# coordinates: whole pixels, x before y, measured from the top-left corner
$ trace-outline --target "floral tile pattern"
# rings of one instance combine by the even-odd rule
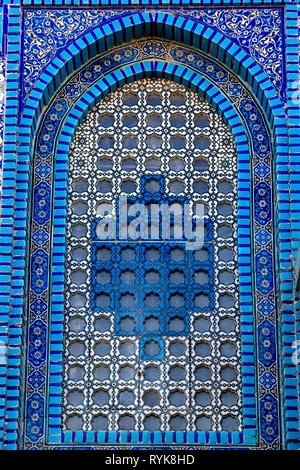
[[[272,260],[273,253],[272,216],[265,197],[271,190],[270,166],[271,162],[271,148],[268,131],[260,111],[249,93],[236,77],[210,59],[193,50],[167,42],[152,40],[137,42],[130,46],[125,46],[108,53],[89,64],[69,81],[51,105],[38,135],[35,162],[35,194],[33,203],[36,210],[34,214],[32,252],[33,265],[32,276],[31,318],[32,326],[31,339],[35,345],[36,327],[43,336],[47,322],[47,301],[49,282],[47,278],[50,242],[46,235],[50,231],[49,214],[44,208],[50,206],[51,196],[50,192],[52,177],[48,169],[53,166],[54,139],[59,129],[61,121],[67,112],[85,91],[105,73],[127,63],[135,64],[139,60],[154,57],[167,61],[171,59],[179,64],[186,64],[193,70],[198,70],[219,87],[239,111],[251,136],[253,154],[252,158],[254,167],[261,170],[253,173],[252,185],[255,204],[253,226],[255,237],[256,282],[258,286],[256,293],[258,306],[256,320],[258,327],[258,333],[260,352],[257,365],[252,357],[248,355],[248,364],[253,364],[258,374],[264,377],[266,372],[276,378],[277,370],[275,356],[277,352],[268,345],[273,343],[272,336],[274,332],[274,288]],[[28,366],[28,377],[32,381],[38,371],[44,370],[47,362],[44,350],[39,345],[31,350]],[[272,420],[278,420],[278,399],[277,382],[271,382],[260,379],[257,384],[259,388],[259,396],[272,395]],[[278,447],[278,432],[265,424],[270,418],[270,412],[266,418],[263,412],[260,416],[262,439],[260,445]],[[34,394],[35,398],[45,396],[45,382],[40,375],[34,387],[29,383],[27,391],[28,396],[27,413],[29,418],[32,414],[32,402],[29,398]],[[31,431],[30,418],[28,422],[28,443],[39,443],[44,432],[44,425],[34,427],[35,435]],[[242,182],[248,175],[245,157],[240,157],[238,166],[239,178]],[[250,297],[246,293],[240,296],[241,305],[248,310]],[[220,165],[225,169],[228,164],[228,157],[220,155]],[[88,175],[88,167],[83,166],[77,174]],[[77,150],[80,164],[87,165],[79,156],[82,151]],[[78,145],[85,145],[81,137],[79,136]],[[246,430],[247,416],[241,428]],[[78,422],[71,422],[70,426],[77,426]],[[103,418],[98,426],[104,427]],[[230,137],[225,145],[230,145]],[[127,438],[131,439],[130,430]],[[263,229],[264,237],[260,236]],[[113,108],[108,104],[108,110]]]

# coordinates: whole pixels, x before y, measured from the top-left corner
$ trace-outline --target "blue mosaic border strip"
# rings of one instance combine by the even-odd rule
[[[269,383],[272,387],[272,374],[268,375],[270,373],[266,373],[261,376],[260,380],[262,380],[262,386],[264,383],[266,379],[266,381],[265,385],[268,389],[269,387]],[[60,350],[59,342],[56,341],[53,345],[56,351],[57,347],[59,352]],[[265,327],[267,323],[268,326],[270,324],[267,322],[265,322],[261,325],[260,329],[262,332]],[[62,102],[61,100],[58,100],[60,110],[61,109],[63,109]],[[261,423],[266,423],[260,425],[262,426],[266,426],[267,420],[266,422],[262,419]],[[270,395],[266,394],[265,396],[267,401],[270,399]],[[49,111],[51,114],[51,109],[54,109],[55,105],[53,104],[52,104]],[[58,399],[59,402],[59,396],[54,397],[56,398],[56,404]],[[246,248],[248,251],[249,254],[249,243]],[[59,375],[59,372],[56,368],[56,375]],[[260,348],[260,354],[264,350]],[[271,435],[271,441],[275,439]],[[251,374],[250,376],[247,380],[251,380]],[[267,312],[267,317],[271,313]],[[53,380],[58,381],[57,377]],[[249,213],[248,211],[247,217],[249,218]],[[259,169],[258,174],[260,174],[261,170],[260,171]],[[264,399],[261,403],[265,403]],[[251,406],[253,407],[254,405],[252,402]],[[33,238],[35,238],[35,234],[34,233]],[[81,436],[80,432],[78,436]],[[63,166],[64,167],[65,166],[65,162]],[[42,154],[45,151],[43,150]],[[59,278],[57,281],[59,282]],[[273,338],[273,342],[274,344],[274,340]],[[184,53],[183,56],[185,55]],[[80,112],[80,107],[79,110]],[[267,150],[266,148],[265,151]],[[60,276],[61,278],[61,273]],[[253,378],[253,373],[252,376]],[[274,381],[274,376],[273,379]],[[271,383],[270,381],[271,378]],[[261,428],[264,429],[263,427]]]
[[[223,36],[242,48],[266,73],[279,93],[283,98],[285,91],[285,67],[282,58],[284,37],[280,26],[284,23],[283,14],[283,8],[273,8],[257,10],[258,14],[255,18],[252,9],[216,9],[212,10],[208,8],[196,9],[177,8],[171,10],[173,15],[179,16],[182,22],[196,21],[204,27],[208,27],[216,32],[221,32]],[[24,58],[22,66],[24,67],[24,88],[20,96],[20,106],[22,106],[22,94],[25,102],[32,85],[46,67],[54,54],[58,56],[65,48],[79,38],[92,31],[95,26],[102,26],[118,16],[124,20],[126,16],[132,15],[132,8],[121,9],[89,9],[79,8],[76,12],[76,19],[72,19],[72,14],[69,8],[58,8],[51,11],[51,17],[47,16],[47,10],[35,7],[24,9],[24,22],[25,30],[23,34],[24,48]],[[46,37],[41,34],[41,41],[37,41],[38,32],[47,27],[50,34]],[[252,31],[256,29],[260,30],[259,41]],[[51,28],[55,16],[57,20],[58,28]],[[26,27],[31,24],[31,33],[26,35]],[[49,47],[44,48],[46,41]],[[237,35],[236,30],[240,30]],[[69,31],[71,25],[71,34]]]
[[[66,231],[67,167],[69,146],[74,132],[88,111],[105,95],[125,82],[129,82],[139,78],[155,75],[180,82],[204,96],[226,120],[231,128],[236,140],[239,158],[239,177],[250,184],[249,159],[250,153],[247,142],[247,136],[239,116],[225,97],[208,79],[187,69],[181,68],[177,65],[158,61],[145,61],[141,63],[135,63],[129,66],[124,66],[96,82],[74,105],[65,119],[65,123],[58,137],[54,194],[53,245],[53,260],[55,260],[56,271],[52,281],[52,321],[56,326],[54,336],[50,338],[50,366],[56,364],[52,376],[50,371],[49,408],[49,443],[65,442],[71,440],[72,432],[61,433],[61,409],[58,401],[62,395],[61,384],[61,377],[57,372],[63,368],[59,366],[59,358],[62,362],[63,356],[62,349],[57,347],[58,343],[63,341],[62,327],[64,306],[64,286],[63,279],[65,262],[64,255],[64,248],[66,241]],[[252,334],[253,328],[253,313],[249,306],[248,298],[251,294],[251,285],[249,285],[249,275],[251,275],[251,262],[249,254],[243,252],[245,246],[249,246],[250,241],[249,237],[250,229],[249,223],[250,217],[249,211],[244,207],[250,204],[250,188],[244,187],[240,192],[244,196],[239,199],[238,216],[239,229],[241,233],[239,240],[239,259],[245,270],[240,276],[241,294],[241,306],[242,352],[242,365],[243,371],[246,375],[254,376],[254,339]],[[244,407],[244,434],[233,433],[233,440],[246,445],[256,445],[256,417],[249,418],[253,413],[253,401],[255,401],[255,385],[253,380],[253,384],[243,383]],[[165,434],[170,437],[164,442],[176,444],[187,442],[187,434],[189,443],[201,445],[210,444],[228,444],[232,439],[232,434],[210,432],[208,442],[206,433],[170,433]],[[95,443],[100,443],[111,442],[116,443],[117,435],[116,431],[107,433],[89,433],[89,440],[93,434]],[[144,432],[141,437],[147,442],[151,442],[152,433]],[[76,443],[83,442],[83,432],[77,432],[75,436]],[[155,433],[155,443],[163,443],[162,433]],[[119,442],[129,442],[124,440],[128,433],[119,433],[124,438]]]
[[[255,62],[247,53],[229,39],[222,36],[219,32],[190,19],[188,22],[181,17],[177,17],[171,13],[142,11],[133,13],[124,17],[121,22],[117,19],[96,28],[92,31],[85,34],[70,45],[48,65],[32,89],[31,96],[24,109],[23,115],[29,119],[33,117],[35,125],[42,106],[47,104],[49,100],[49,95],[66,77],[74,67],[77,68],[82,62],[82,57],[89,59],[95,55],[96,49],[91,47],[97,37],[97,52],[101,53],[106,50],[106,39],[109,47],[118,45],[121,39],[120,33],[122,29],[127,42],[132,38],[138,39],[144,34],[149,35],[149,25],[154,22],[159,24],[159,34],[181,43],[181,29],[185,30],[185,43],[210,54],[217,59],[229,66],[233,60],[233,71],[240,74],[241,78],[250,85],[266,113],[267,118],[273,126],[275,118],[284,116],[281,102],[270,81],[263,71],[262,67]],[[37,104],[42,97],[42,103],[37,108]]]
[[[286,129],[282,111],[276,113],[277,117],[276,122],[276,128],[274,132],[275,138],[275,143],[278,143],[277,147],[278,151],[278,156],[277,161],[279,165],[287,165],[288,159],[286,159],[288,147],[285,141],[286,131],[285,133],[285,128]],[[295,428],[295,417],[289,423],[287,419],[287,421],[289,432],[288,438],[287,440],[285,434],[285,446],[295,447],[299,441],[299,430]],[[16,434],[13,429],[15,423],[17,423],[16,418],[12,418],[12,414],[9,419],[11,419],[10,424],[8,428],[11,427],[12,431],[8,431],[8,446],[5,448],[14,448],[16,445]],[[295,386],[295,372],[296,371],[292,370],[292,382],[291,393],[293,394],[292,403],[291,415],[296,416],[298,403],[298,400],[294,398],[297,393]],[[293,326],[293,315],[288,312],[285,318],[288,326],[291,330],[290,338],[288,344],[291,344],[291,339],[294,338]],[[285,246],[283,229],[282,235],[281,252],[282,259],[281,264],[283,266],[285,262],[287,250],[289,249],[287,245]],[[279,204],[278,213],[280,216],[285,217],[286,210],[285,206],[286,202],[283,201],[283,203]],[[289,367],[286,368],[287,371],[286,378],[282,380],[287,384],[283,388],[284,392],[289,385]],[[6,234],[3,239],[5,251],[0,250],[3,253],[7,253]],[[292,48],[289,56],[288,54],[288,61],[294,62]],[[8,150],[6,146],[6,162],[9,161]],[[10,263],[10,253],[4,262],[6,263]],[[267,113],[267,117],[272,121],[272,113]],[[291,29],[291,41],[291,42],[296,39],[292,37],[294,33]],[[9,229],[10,224],[8,221],[7,227],[4,221],[4,227]],[[6,204],[7,210],[11,209],[11,204]],[[2,305],[6,305],[6,298],[7,297],[3,296],[4,300]],[[15,336],[15,338],[21,337],[19,331]],[[233,2],[234,5],[241,5],[242,3]],[[4,270],[5,276],[7,275],[7,270],[5,267]],[[4,329],[6,324],[5,317],[3,323]],[[13,186],[8,186],[8,189],[11,190]],[[14,416],[17,412],[14,408]],[[5,173],[5,177],[8,178],[7,173]],[[6,197],[8,198],[8,193],[6,193]],[[288,171],[285,169],[286,175]],[[290,289],[289,293],[293,292]],[[251,1],[249,5],[253,4]],[[287,11],[287,18],[289,17]],[[11,143],[5,142],[9,145]],[[283,366],[283,373],[285,369]],[[7,2],[10,4],[13,2]],[[290,351],[288,354],[291,355]],[[5,277],[5,282],[7,278]],[[8,286],[10,284],[5,284]],[[8,199],[5,200],[8,202]],[[289,398],[289,395],[286,396]],[[12,90],[12,92],[16,90]],[[265,102],[263,105],[265,106]],[[7,187],[6,185],[5,191]],[[9,264],[5,265],[9,266]],[[292,13],[291,16],[292,19]],[[288,27],[287,30],[288,33]]]
[[[1,0],[0,4],[15,4],[27,6],[94,6],[109,7],[130,5],[135,7],[152,6],[159,7],[186,6],[190,7],[201,6],[210,6],[215,7],[222,6],[226,7],[231,6],[249,6],[258,7],[268,5],[280,5],[295,1],[299,0],[240,0]]]
[[[23,323],[23,303],[26,296],[23,288],[25,276],[25,247],[26,231],[25,226],[26,210],[23,206],[23,172],[22,163],[16,155],[18,136],[16,123],[18,112],[17,98],[19,91],[20,26],[21,10],[19,6],[10,5],[4,9],[5,20],[3,34],[6,39],[6,88],[4,144],[4,154],[2,180],[1,241],[0,247],[1,253],[1,274],[2,284],[0,296],[1,310],[1,330],[6,356],[6,367],[1,367],[1,414],[4,419],[0,449],[2,445],[2,439],[6,441],[5,448],[14,450],[18,438],[21,408],[22,392],[24,385],[22,362],[22,336],[24,336]]]

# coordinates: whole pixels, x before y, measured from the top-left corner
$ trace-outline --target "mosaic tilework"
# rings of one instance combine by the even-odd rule
[[[238,98],[234,98],[238,101],[242,101],[241,102],[245,107],[245,112],[250,110],[252,109],[251,105],[249,108],[249,102],[248,104],[244,101],[243,96],[243,92],[241,95],[241,90],[237,87],[233,87],[231,83],[230,85],[230,89],[234,94],[235,96],[237,93]],[[57,105],[53,105],[57,107],[57,112],[63,112],[64,109],[62,97],[66,95],[63,94],[58,98]],[[89,72],[88,74],[82,73],[81,74],[84,80],[83,81],[89,78],[94,81],[95,77],[94,75]],[[260,152],[265,152],[266,155],[269,155],[270,149],[268,146],[262,146],[260,150],[262,151]],[[205,63],[205,67],[202,70],[207,72],[205,73],[210,73],[212,72],[211,67],[207,67],[207,63]],[[220,81],[221,84],[223,79],[224,82],[224,72],[223,74],[219,73],[220,74],[216,74],[216,76]],[[46,148],[44,142],[43,143],[41,139],[41,156],[46,150]],[[126,54],[122,57],[127,57],[126,61],[127,60],[132,56],[127,54]],[[246,177],[247,172],[245,172],[246,168],[243,163],[244,168],[243,172]],[[258,157],[259,161],[261,162],[262,155],[261,153]],[[50,139],[49,141],[50,149],[52,145],[52,139]],[[95,70],[99,72],[99,68],[96,64],[95,69]],[[251,386],[248,382],[247,387],[250,391]],[[261,120],[256,123],[256,126],[260,124],[257,123],[264,123]],[[248,404],[247,407],[251,407],[249,409],[250,411],[252,405],[251,405],[249,400],[249,406]],[[270,173],[267,171],[262,173],[264,174],[268,175]],[[250,220],[249,219],[249,215],[245,215],[246,219]],[[251,423],[250,422],[250,415],[248,419],[247,417],[247,422]],[[272,366],[270,367],[274,367],[274,360],[272,360]],[[250,357],[248,354],[248,365],[249,363]],[[46,154],[42,157],[43,161],[46,156]],[[249,321],[249,314],[244,317],[248,317],[248,323]],[[114,66],[114,63],[112,61],[111,66]],[[112,436],[108,438],[110,439],[114,439]],[[247,298],[244,294],[243,297],[245,299]],[[209,441],[212,442],[212,436]],[[74,89],[78,88],[73,86],[73,90]],[[70,100],[70,98],[68,94],[67,95],[69,100]],[[272,437],[271,440],[274,440],[274,437]],[[49,114],[50,116],[51,114],[51,109]],[[267,214],[267,221],[269,217]],[[246,223],[244,222],[243,221],[242,225]],[[200,441],[202,442],[205,443],[205,439],[204,441]],[[257,132],[257,127],[255,127],[255,128]],[[46,135],[48,132],[50,131],[46,131]],[[206,66],[208,70],[206,71]],[[52,112],[53,110],[55,108],[52,108]],[[248,347],[249,351],[250,353],[250,349]],[[55,260],[56,258],[58,259],[56,255]],[[247,307],[248,311],[250,310]],[[258,136],[261,134],[257,134]],[[47,121],[46,119],[45,124]],[[55,119],[54,121],[51,122],[55,122]],[[203,65],[203,63],[200,64]],[[228,84],[225,85],[228,86]],[[250,339],[250,337],[247,338]],[[266,164],[266,159],[265,162]],[[246,231],[245,234],[247,233]],[[276,371],[275,374],[276,376]]]
[[[276,208],[277,218],[276,230],[278,234],[278,257],[280,265],[278,272],[278,284],[280,293],[278,300],[280,326],[279,347],[281,351],[280,366],[282,381],[282,401],[283,417],[282,422],[284,439],[290,449],[299,449],[299,444],[297,437],[299,426],[299,364],[293,359],[293,355],[299,353],[299,296],[296,291],[293,270],[299,246],[299,133],[300,112],[299,91],[300,76],[299,61],[299,39],[300,35],[299,24],[300,7],[299,2],[286,4],[287,66],[287,85],[288,107],[287,113],[289,126],[285,135],[287,144],[277,162],[276,171],[279,175],[278,180],[278,203]],[[287,182],[290,190],[287,192]]]
[[[287,298],[291,295],[292,289],[286,279],[289,274],[286,260],[290,249],[290,243],[286,238],[287,230],[283,224],[289,223],[284,196],[285,191],[289,184],[282,181],[288,173],[289,158],[286,137],[287,133],[283,114],[279,107],[277,99],[270,88],[261,87],[263,81],[260,77],[258,69],[254,71],[254,81],[246,74],[242,66],[241,77],[249,82],[262,107],[266,112],[266,117],[271,123],[274,138],[277,162],[277,172],[282,175],[281,179],[279,194],[280,201],[277,207],[276,218],[283,221],[276,233],[280,244],[280,258],[281,268],[278,272],[277,286],[284,298],[279,306],[280,310],[279,320],[283,333],[282,349],[279,351],[282,359],[283,388],[282,395],[284,402],[283,437],[285,446],[297,446],[297,400],[295,368],[292,364],[291,359],[292,352],[290,348],[294,336],[293,329],[293,313],[290,306],[286,302]],[[295,74],[292,69],[298,61],[294,51],[297,50],[297,25],[293,24],[296,20],[298,5],[289,2],[286,9],[287,25],[286,29],[289,44],[288,51],[288,60],[290,64],[289,77],[289,89],[292,94],[295,89],[292,83]],[[13,38],[17,36],[19,8],[11,7],[12,14],[9,18],[11,29],[9,40],[10,74],[8,80],[8,85],[10,92],[9,100],[12,105],[10,112],[13,116],[13,95],[16,85],[12,73],[15,69],[18,76],[17,61],[18,52],[17,41]],[[15,448],[17,440],[17,415],[16,410],[17,402],[12,395],[7,399],[7,411],[9,418],[9,427],[6,428],[5,435],[6,448]],[[8,381],[10,387],[17,387],[18,375],[18,367],[14,361],[19,355],[17,344],[21,334],[17,328],[13,328],[15,344],[11,343],[11,347],[9,369],[10,377]],[[30,128],[26,127],[25,120],[30,118],[26,109],[26,118],[23,123],[22,132],[23,140],[20,144],[20,155],[24,162],[28,161],[29,141]],[[11,209],[9,193],[14,176],[7,168],[4,173],[5,191],[5,208],[7,215]],[[9,164],[14,161],[13,148],[13,141],[14,129],[11,127],[11,134],[5,140],[5,159]],[[18,307],[14,302],[20,299],[17,289],[13,287],[13,316],[10,320],[12,326],[22,314],[22,306]],[[269,304],[267,298],[259,306],[258,310],[268,317],[275,307]],[[259,381],[268,389],[275,381],[267,370],[261,377]],[[23,186],[16,189],[20,201],[26,201],[26,184],[24,179]],[[11,246],[8,238],[14,239],[8,235],[2,236],[1,253],[7,253],[7,245]],[[78,442],[79,436],[75,435],[62,436],[62,442],[67,443]],[[262,175],[269,173],[264,165],[260,165],[254,174]],[[290,119],[296,123],[297,117],[292,101],[290,101],[291,110]],[[19,211],[16,218],[19,222],[26,219],[25,211]],[[269,237],[262,229],[259,239],[265,244]],[[25,174],[31,171],[26,164],[22,164],[21,173]],[[157,443],[154,438],[145,436],[144,441],[152,444]],[[204,442],[213,444],[212,436],[205,436]],[[218,435],[215,442],[221,445],[224,436]],[[236,444],[242,443],[242,439],[234,436],[232,441]],[[12,265],[15,269],[18,265],[17,258],[12,258]],[[40,237],[36,234],[36,239],[42,240],[47,236],[40,232]],[[129,437],[132,443],[137,442],[137,436],[133,435]],[[18,269],[18,279],[22,280],[22,269]],[[161,442],[170,442],[168,436],[163,436]],[[220,49],[224,52],[230,48],[223,44]],[[3,305],[6,309],[6,296],[2,295]],[[105,442],[111,442],[109,436],[103,436]],[[232,63],[228,62],[230,68],[236,61],[234,54]],[[40,96],[35,90],[33,94],[38,100]],[[8,219],[4,226],[9,229],[10,224]],[[22,249],[20,248],[15,252],[22,256]],[[43,313],[44,307],[41,303],[39,312]],[[42,384],[44,378],[39,378],[37,383]],[[91,439],[90,435],[83,435],[84,439]],[[120,442],[121,436],[116,435],[116,441]],[[3,318],[2,326],[6,324],[7,318]],[[184,442],[190,442],[190,434]],[[4,262],[10,264],[9,256]],[[70,4],[80,4],[80,2],[71,2]],[[223,61],[224,57],[219,56],[219,60]],[[293,211],[297,210],[294,202]],[[41,373],[37,372],[37,379]],[[11,277],[16,280],[15,274]],[[239,73],[237,66],[235,72]],[[29,4],[35,2],[23,2]]]
[[[222,6],[228,7],[228,3],[227,0],[195,0],[191,3],[190,0],[147,0],[143,1],[121,0],[55,0],[52,5],[59,6],[84,6],[89,5],[105,7],[109,6],[113,8],[119,6],[123,6],[132,5],[141,7],[157,5],[159,7],[164,7],[168,6],[173,7],[178,5],[182,6],[184,5],[190,7],[192,4],[196,6],[210,6],[217,7]],[[231,0],[230,4],[234,6],[253,6],[258,8],[263,6],[266,8],[271,5],[283,5],[282,1],[278,0]],[[10,4],[33,6],[39,7],[42,6],[49,6],[49,0],[1,0],[1,5]]]
[[[42,99],[46,104],[49,100],[49,91],[54,90],[60,80],[64,78],[74,64],[77,68],[83,59],[77,52],[84,47],[84,57],[92,57],[95,53],[95,44],[99,50],[105,50],[104,37],[109,34],[115,44],[119,43],[121,36],[116,32],[125,27],[124,34],[128,41],[132,37],[137,38],[144,34],[148,35],[153,22],[159,24],[159,32],[162,36],[171,37],[175,40],[181,41],[181,29],[185,29],[184,42],[191,43],[197,48],[201,49],[227,64],[240,74],[241,78],[248,82],[261,103],[268,119],[276,119],[275,128],[284,127],[282,120],[283,112],[277,94],[261,68],[245,53],[228,40],[224,41],[221,35],[192,21],[187,22],[178,17],[172,15],[168,12],[164,15],[158,13],[153,17],[146,12],[132,14],[125,24],[117,19],[112,21],[110,25],[106,25],[105,29],[98,28],[93,31],[97,38],[96,42],[93,35],[89,34],[83,36],[82,40],[76,40],[74,45],[68,47],[61,54],[59,59],[55,58],[51,65],[47,66],[41,80],[37,81],[28,104],[24,110],[23,126],[24,132],[28,132],[27,122],[32,119],[36,125],[39,107],[38,100]],[[76,57],[76,61],[72,65],[72,56]],[[209,40],[202,40],[201,33]],[[140,25],[146,28],[144,32]],[[88,45],[94,43],[93,48]],[[191,30],[193,30],[193,35],[191,38]]]
[[[5,363],[1,365],[1,394],[0,407],[1,411],[0,430],[0,446],[5,439],[7,449],[15,448],[18,437],[19,429],[20,398],[24,390],[24,364],[20,338],[23,336],[24,331],[22,327],[24,293],[20,287],[20,279],[25,273],[25,262],[26,253],[25,246],[20,240],[26,234],[23,229],[26,218],[24,214],[25,210],[21,200],[24,195],[23,189],[24,171],[22,160],[18,156],[16,150],[17,137],[16,118],[18,114],[17,98],[19,91],[19,49],[20,27],[20,9],[15,5],[6,6],[2,9],[4,21],[2,33],[2,49],[6,59],[6,71],[4,121],[4,145],[2,175],[1,214],[1,277],[3,284],[0,291],[1,303],[1,341],[4,346],[6,359]],[[20,239],[17,243],[14,239],[15,236]]]
[[[4,125],[3,127],[4,121],[3,119],[4,115],[4,107],[5,79],[5,64],[4,60],[1,56],[0,59],[0,159],[1,157],[0,164],[0,171],[2,175],[3,152],[3,137]],[[1,188],[1,182],[0,184],[0,190]]]
[[[122,16],[126,22],[126,16],[130,15],[131,10],[77,10],[76,12],[67,10],[30,10],[25,11],[25,28],[26,33],[24,37],[24,63],[25,73],[23,99],[27,98],[34,81],[40,76],[43,70],[55,55],[60,52],[83,34],[91,31],[101,24],[105,24],[112,18]],[[190,18],[217,31],[221,31],[225,36],[230,38],[249,54],[258,64],[262,65],[276,88],[281,94],[284,75],[282,71],[282,41],[281,14],[279,9],[255,10],[192,10],[173,10],[176,14],[183,18]]]
[[[238,285],[233,227],[236,232],[235,214],[236,180],[237,161],[231,135],[215,111],[195,94],[171,82],[147,79],[127,86],[106,98],[90,113],[75,135],[71,147],[69,172],[68,261],[66,273],[65,340],[64,419],[63,426],[69,429],[176,431],[193,430],[239,430],[240,373],[238,364],[240,355]],[[140,226],[141,242],[98,242],[94,232],[94,224],[99,206],[112,202],[115,214],[118,210],[118,196],[128,194],[128,206],[138,202],[145,209],[156,203],[172,204],[203,203],[207,208],[207,230],[205,247],[200,250],[186,250],[183,236],[175,242],[142,241],[148,229],[148,223]],[[85,376],[89,378],[90,387],[86,385]]]
[[[5,56],[4,52],[5,36],[3,33],[5,15],[4,14],[3,8],[0,8],[0,192],[1,190],[2,171],[3,159],[3,152],[4,130],[4,117],[5,95]]]

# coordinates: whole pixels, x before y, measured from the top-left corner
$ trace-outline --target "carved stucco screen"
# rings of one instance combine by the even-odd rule
[[[214,109],[196,94],[167,80],[147,79],[121,88],[99,103],[88,115],[75,134],[71,147],[69,166],[68,240],[65,282],[65,340],[63,396],[64,429],[75,430],[221,431],[241,431],[240,327],[239,288],[237,265],[237,156],[234,142],[230,132]],[[190,203],[204,206],[204,245],[188,242],[183,230],[164,233],[168,219],[162,217],[149,221],[141,213],[150,211],[152,204],[178,205],[183,210],[174,217],[173,224],[183,225],[184,205]],[[135,220],[138,230],[137,236],[121,237],[120,202],[127,195],[129,222]],[[115,235],[99,238],[97,234],[97,222],[110,203],[112,207],[110,225],[117,218]],[[157,233],[153,237],[154,221],[157,225]]]

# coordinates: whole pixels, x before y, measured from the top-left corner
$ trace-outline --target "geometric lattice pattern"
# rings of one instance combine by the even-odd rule
[[[198,95],[182,86],[163,79],[144,79],[112,93],[91,111],[75,135],[71,147],[69,169],[68,235],[65,308],[64,387],[63,425],[65,429],[177,431],[241,431],[241,396],[239,318],[239,283],[237,274],[236,241],[237,158],[234,141],[227,127],[212,107]],[[202,249],[189,249],[184,234],[178,239],[172,231],[164,236],[162,219],[157,219],[158,231],[153,239],[148,232],[148,224],[141,222],[139,226],[140,240],[120,240],[118,223],[116,229],[116,239],[104,242],[97,238],[96,228],[98,209],[112,203],[114,216],[120,213],[120,196],[126,196],[128,207],[138,203],[141,211],[147,211],[152,203],[185,205],[189,203],[205,205],[204,242]]]
[[[0,103],[1,216],[0,409],[0,449],[119,449],[123,448],[172,449],[295,449],[299,448],[299,363],[298,359],[299,299],[295,262],[299,245],[299,40],[300,0],[260,2],[198,0],[197,5],[189,0],[162,2],[147,0],[140,7],[126,1],[82,0],[62,0],[19,0],[3,0],[0,9],[0,82]],[[149,240],[109,242],[97,239],[97,202],[113,203],[117,214],[120,193],[147,208],[149,200],[145,190],[150,178],[162,191],[150,193],[162,204],[179,199],[184,206],[197,194],[193,184],[194,176],[187,153],[172,157],[184,161],[184,183],[192,181],[181,194],[169,190],[170,177],[180,182],[182,162],[172,168],[169,154],[160,156],[161,168],[145,167],[145,149],[139,147],[142,137],[126,124],[129,136],[138,137],[136,168],[122,166],[127,149],[123,142],[125,123],[115,124],[121,112],[141,117],[149,111],[139,102],[139,113],[121,101],[120,109],[106,110],[99,114],[113,114],[113,123],[107,127],[97,122],[98,134],[113,135],[120,145],[112,155],[102,153],[102,160],[114,161],[113,171],[97,165],[101,150],[92,157],[91,150],[85,153],[96,190],[80,193],[68,184],[70,144],[84,117],[112,92],[140,78],[167,79],[187,87],[208,101],[230,129],[236,145],[238,173],[233,178],[233,244],[239,248],[233,259],[221,268],[216,248],[215,215],[209,206],[206,216],[206,247],[213,247],[207,260],[195,260],[191,251],[185,253],[183,270],[179,260],[169,260],[167,249],[185,247],[185,240],[151,240],[152,248],[159,248],[161,261],[148,261],[143,256],[150,244]],[[226,389],[237,394],[237,403],[224,400],[224,380],[211,360],[225,361],[219,345],[223,338],[237,347],[232,362],[238,357],[237,381],[226,383]],[[218,305],[219,271],[224,269],[232,272],[239,297],[234,308],[238,315],[223,313]],[[107,341],[110,346],[109,378],[94,375],[95,368],[108,360],[94,344]],[[207,310],[193,307],[195,284],[200,292],[212,294]],[[134,366],[137,388],[120,377],[120,365]],[[186,369],[189,382],[171,380],[169,372],[174,363]],[[160,295],[159,313],[153,308],[148,316],[145,296],[150,292]],[[201,363],[214,371],[207,381],[195,379],[194,369]],[[159,354],[148,357],[143,346],[150,340],[160,346]],[[86,248],[86,281],[79,282],[84,263],[76,245]],[[101,178],[112,184],[112,197],[96,188]],[[184,306],[169,309],[169,295],[177,290],[176,302],[184,298]],[[121,302],[121,295],[127,292],[136,295],[136,306]],[[194,329],[196,315],[208,321],[207,331],[199,330]],[[137,257],[129,261],[120,259],[126,248],[134,248]],[[194,282],[196,270],[206,271],[206,283]],[[73,238],[81,225],[89,229],[83,238]],[[224,315],[234,322],[234,332],[223,324]],[[111,259],[104,259],[102,248],[112,252]],[[198,179],[213,179],[210,170]],[[86,305],[80,308],[80,295],[85,295]],[[83,172],[75,178],[90,181]],[[159,379],[150,379],[158,367]],[[156,114],[173,113],[171,107]],[[112,276],[106,285],[105,270]],[[86,350],[77,355],[81,342]],[[103,300],[111,298],[112,304],[105,306]],[[147,122],[140,126],[146,136]],[[125,350],[133,345],[134,355]],[[238,269],[238,284],[235,275],[235,262]],[[204,341],[207,354],[200,350]],[[151,157],[154,162],[160,148]],[[131,392],[137,390],[133,403]],[[97,133],[88,129],[89,136]]]

